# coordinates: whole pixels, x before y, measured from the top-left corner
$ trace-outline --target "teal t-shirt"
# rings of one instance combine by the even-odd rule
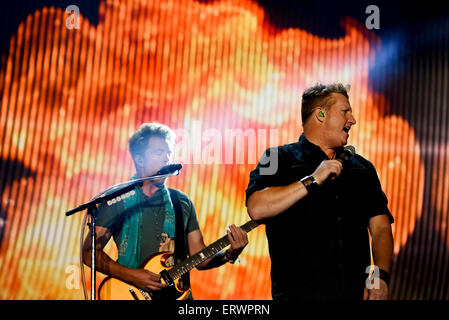
[[[148,257],[158,252],[165,251],[174,251],[174,247],[175,239],[170,238],[166,233],[161,233],[165,218],[164,201],[162,191],[158,189],[151,198],[142,193],[141,203],[142,211],[141,236],[141,253],[139,266],[146,261]],[[97,225],[110,229],[112,233],[114,241],[117,245],[120,243],[123,223],[126,214],[130,214],[125,209],[122,201],[116,201],[113,203],[101,203],[98,208],[97,221]],[[187,234],[199,228],[196,212],[193,204],[189,197],[181,191],[175,190],[180,201],[183,214],[185,241],[187,244]]]

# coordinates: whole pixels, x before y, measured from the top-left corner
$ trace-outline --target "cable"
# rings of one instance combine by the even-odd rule
[[[83,245],[84,235],[84,231],[86,224],[87,217],[87,213],[85,213],[82,223],[81,227],[80,240],[80,266],[82,281],[83,291],[85,300],[88,300],[88,297],[86,289],[86,285],[84,269],[83,254]]]

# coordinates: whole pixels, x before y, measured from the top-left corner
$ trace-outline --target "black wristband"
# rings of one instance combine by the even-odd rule
[[[226,250],[224,256],[223,255],[223,260],[226,264],[226,262],[231,262],[229,263],[233,264],[235,263],[235,259],[231,259],[228,255],[228,250]]]
[[[313,193],[316,189],[318,186],[318,184],[312,174],[301,179],[300,181],[305,187],[308,193]]]
[[[379,268],[379,278],[385,281],[388,286],[390,282],[390,273],[383,269]]]

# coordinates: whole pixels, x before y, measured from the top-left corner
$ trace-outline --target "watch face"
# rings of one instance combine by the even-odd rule
[[[312,177],[311,176],[307,176],[309,177],[306,177],[302,180],[300,181],[303,182],[305,186],[307,186],[311,185],[314,181]]]
[[[312,184],[312,180],[309,176],[304,182],[306,186],[308,186]]]

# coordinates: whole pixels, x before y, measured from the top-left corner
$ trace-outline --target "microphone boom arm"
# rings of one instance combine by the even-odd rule
[[[66,212],[66,216],[69,216],[79,211],[81,211],[101,202],[106,201],[112,199],[133,189],[137,185],[142,185],[144,181],[154,180],[168,177],[176,175],[179,175],[179,170],[175,170],[177,171],[171,173],[165,174],[157,174],[152,176],[136,179],[135,179],[117,184],[106,189],[97,194],[92,200],[73,209]],[[114,189],[119,189],[105,196],[99,197],[104,194]]]

